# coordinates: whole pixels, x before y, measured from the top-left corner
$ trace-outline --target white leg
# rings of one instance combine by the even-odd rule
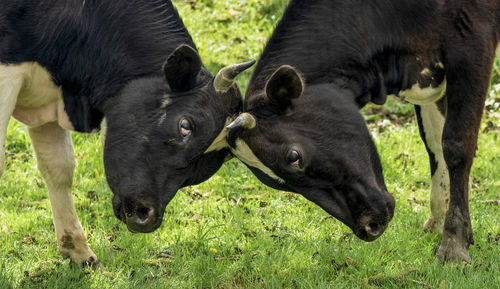
[[[106,118],[103,118],[102,122],[101,123],[101,138],[102,146],[104,149],[106,135],[107,133],[107,125]]]
[[[90,265],[94,267],[100,267],[99,262],[96,256],[88,246],[85,234],[76,213],[71,192],[73,173],[75,164],[72,140],[69,131],[62,128],[55,122],[51,122],[39,127],[29,129],[29,133],[35,150],[37,161],[37,165],[45,181],[48,188],[54,221],[55,228],[60,252],[65,257],[69,257],[78,264],[86,265]]]
[[[22,78],[17,79],[13,81],[10,79],[2,78],[0,73],[0,177],[4,171],[5,163],[5,146],[6,134],[9,121],[15,107],[17,101],[17,97],[20,91],[23,84]]]
[[[421,111],[420,111],[423,129],[425,136],[425,140],[427,147],[434,156],[435,170],[432,175],[430,202],[431,211],[428,219],[424,225],[424,230],[433,230],[437,229],[441,234],[443,231],[444,223],[449,204],[450,194],[450,185],[448,168],[444,159],[442,143],[442,136],[445,119],[435,103],[431,103],[429,104],[421,105]]]

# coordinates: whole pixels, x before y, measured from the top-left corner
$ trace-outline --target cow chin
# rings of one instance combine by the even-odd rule
[[[357,228],[356,223],[344,199],[334,197],[341,195],[329,190],[322,190],[318,189],[312,190],[299,190],[301,189],[295,191],[300,193],[307,199],[315,203],[316,204],[328,213],[349,227],[359,237],[357,233]],[[364,240],[361,236],[360,238]]]
[[[146,226],[138,225],[135,223],[130,223],[128,222],[126,223],[127,227],[128,230],[133,233],[151,233],[158,229],[162,223],[162,216],[159,216],[156,220],[156,222],[150,225]]]
[[[394,209],[394,200],[390,194],[386,192],[382,194],[383,198],[383,202],[377,202],[380,208],[371,208],[361,212],[357,212],[357,208],[350,208],[347,200],[343,197],[341,192],[328,190],[313,190],[302,193],[307,199],[315,203],[327,212],[350,228],[356,236],[362,240],[369,242],[373,241],[382,235],[393,215]]]

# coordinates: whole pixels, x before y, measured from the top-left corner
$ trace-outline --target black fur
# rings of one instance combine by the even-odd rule
[[[38,62],[50,72],[55,83],[62,86],[65,108],[76,131],[87,132],[98,129],[103,116],[102,106],[105,101],[117,95],[130,80],[149,75],[161,75],[161,68],[168,54],[181,44],[186,44],[195,47],[177,12],[170,1],[156,0],[149,1],[141,0],[123,1],[75,0],[61,1],[13,0],[0,3],[0,62],[11,64],[26,62]]]
[[[216,92],[213,86],[214,78],[203,65],[193,42],[171,2],[166,0],[115,0],[111,1],[91,0],[10,0],[0,2],[0,62],[4,64],[17,64],[25,62],[38,62],[50,72],[55,83],[62,87],[65,109],[75,129],[82,132],[89,132],[99,128],[102,118],[106,117],[108,127],[104,152],[104,162],[108,183],[115,196],[113,202],[115,213],[132,231],[151,232],[160,225],[165,207],[180,187],[198,183],[210,177],[221,166],[229,152],[227,149],[204,153],[223,128],[227,118],[241,111],[241,95],[235,84],[225,93]],[[191,133],[184,137],[179,123],[184,120],[191,124]],[[153,216],[146,222],[138,222],[137,218],[149,215]]]
[[[372,1],[316,0],[306,1],[292,0],[266,46],[249,83],[243,110],[255,116],[257,125],[254,129],[231,132],[229,142],[234,147],[236,138],[242,138],[261,161],[286,182],[280,183],[254,168],[251,168],[261,180],[270,186],[297,192],[312,200],[352,228],[359,237],[364,238],[360,225],[363,215],[385,225],[392,216],[393,201],[386,191],[379,156],[357,109],[370,102],[384,104],[387,94],[397,94],[418,82],[422,88],[428,85],[435,87],[446,78],[447,84],[446,94],[440,103],[440,110],[447,113],[443,137],[443,151],[450,174],[451,191],[450,208],[446,217],[443,240],[438,256],[445,259],[468,259],[468,248],[472,240],[467,200],[468,177],[476,145],[477,135],[496,46],[500,37],[500,0],[386,0]],[[295,67],[305,81],[304,95],[287,103],[278,104],[265,91],[272,75],[282,64]],[[286,154],[292,148],[299,148],[303,157],[303,167],[299,169],[286,163]],[[427,67],[430,73],[427,77],[421,73]]]

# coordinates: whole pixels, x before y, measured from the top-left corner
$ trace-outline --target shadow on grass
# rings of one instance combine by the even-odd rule
[[[9,279],[2,273],[4,272],[0,272],[0,288],[10,289],[13,288],[13,287]]]
[[[419,270],[413,269],[407,270],[401,269],[389,274],[368,272],[363,263],[364,258],[349,250],[333,250],[343,243],[350,242],[351,234],[346,234],[337,238],[326,237],[329,240],[321,240],[325,247],[318,250],[310,250],[317,241],[280,233],[276,231],[268,236],[258,235],[247,236],[253,241],[243,244],[226,244],[213,249],[206,240],[181,242],[158,248],[144,253],[141,267],[129,281],[137,284],[148,285],[182,284],[189,287],[204,288],[292,288],[300,287],[321,288],[330,288],[335,285],[341,288],[357,287],[372,288],[379,286],[385,286],[389,288],[411,287],[413,279],[418,279]],[[383,260],[381,259],[367,267],[378,267]],[[299,254],[289,254],[288,249],[294,247]],[[361,280],[360,275],[375,276]],[[155,272],[154,276],[144,273]],[[261,246],[254,246],[257,242]]]
[[[25,271],[24,276],[21,280],[18,288],[90,288],[92,284],[91,271],[87,268],[82,269],[74,264],[68,264],[68,262],[63,262],[56,260],[52,261],[35,264],[30,271]]]

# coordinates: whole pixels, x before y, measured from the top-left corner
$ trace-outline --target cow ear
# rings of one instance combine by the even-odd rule
[[[266,94],[271,103],[275,105],[278,105],[281,110],[287,109],[291,104],[292,99],[298,98],[303,94],[304,88],[304,80],[298,71],[294,67],[287,65],[283,65],[276,70],[272,75],[268,81],[266,85]]]
[[[163,66],[163,70],[166,80],[172,91],[184,91],[188,90],[196,85],[196,80],[202,65],[201,59],[197,51],[191,47],[185,44],[182,44],[173,51],[168,57]]]

